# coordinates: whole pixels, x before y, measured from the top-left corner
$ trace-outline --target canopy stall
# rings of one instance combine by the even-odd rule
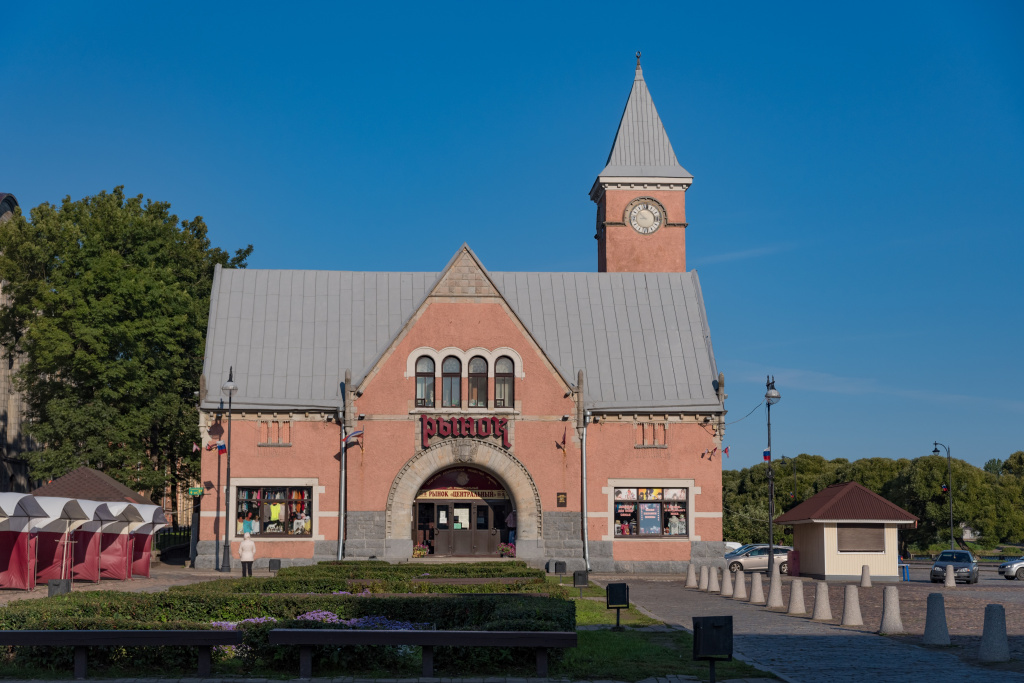
[[[121,580],[131,579],[132,549],[132,524],[138,525],[146,522],[142,514],[133,503],[106,502],[100,505],[96,512],[111,520],[102,526],[100,545],[100,577]]]
[[[36,545],[36,580],[40,582],[52,579],[68,579],[72,577],[74,530],[89,521],[91,517],[77,500],[68,498],[38,496],[34,499],[46,513],[46,517],[32,519],[30,523],[31,532]]]
[[[35,587],[35,544],[31,533],[31,523],[33,519],[46,517],[47,513],[37,502],[36,498],[28,494],[16,493],[0,493],[0,588],[8,588],[32,591]]]
[[[114,520],[104,519],[109,513],[102,502],[79,500],[80,505],[88,516],[89,520],[78,527],[75,531],[72,553],[72,574],[71,578],[75,581],[85,581],[97,583],[100,581],[100,557],[101,535],[102,529],[105,524]]]
[[[131,523],[132,538],[131,575],[136,576],[150,577],[153,534],[168,523],[162,506],[137,504],[134,506],[139,511],[145,521],[141,523]]]

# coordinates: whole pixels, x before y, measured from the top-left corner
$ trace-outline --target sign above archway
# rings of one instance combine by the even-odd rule
[[[416,500],[498,499],[509,499],[508,494],[502,484],[492,476],[478,469],[466,467],[455,467],[438,472],[427,480],[419,490],[416,496]]]

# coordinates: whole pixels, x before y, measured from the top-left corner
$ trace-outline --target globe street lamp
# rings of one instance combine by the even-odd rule
[[[951,550],[955,550],[953,532],[953,511],[951,461],[950,448],[947,446],[938,442],[934,442],[934,446],[933,455],[942,455],[938,447],[941,446],[945,449],[947,457],[948,475],[949,514],[950,516],[950,542]]]
[[[228,428],[227,451],[226,478],[224,536],[224,544],[220,572],[230,572],[231,556],[229,535],[231,498],[231,445],[232,401],[233,396],[238,390],[238,385],[233,382],[233,365],[229,369],[229,377],[222,387],[222,392],[228,399]]]
[[[774,570],[774,548],[773,525],[775,511],[774,490],[774,478],[771,459],[771,429],[770,414],[771,406],[779,402],[782,396],[775,388],[774,377],[766,378],[766,388],[765,401],[767,405],[767,423],[768,447],[764,453],[764,458],[768,463],[769,501],[769,548],[768,571],[770,577]]]

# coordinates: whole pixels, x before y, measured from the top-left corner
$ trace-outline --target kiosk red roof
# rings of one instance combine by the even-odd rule
[[[775,523],[789,523],[834,521],[871,521],[913,524],[919,521],[917,517],[856,482],[847,482],[830,486],[775,519]]]

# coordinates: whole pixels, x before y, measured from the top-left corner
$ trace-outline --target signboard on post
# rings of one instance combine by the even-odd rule
[[[202,496],[204,492],[202,487],[191,487],[187,490],[189,495],[195,497]]]

